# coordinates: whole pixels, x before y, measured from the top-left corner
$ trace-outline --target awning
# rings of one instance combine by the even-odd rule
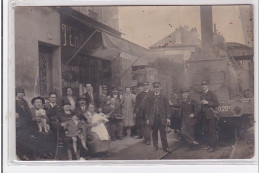
[[[71,55],[66,54],[67,57],[64,64],[71,64],[71,62],[75,60],[79,53],[80,53],[96,57],[113,61],[113,58],[118,57],[121,53],[125,53],[133,56],[139,59],[146,57],[151,57],[155,53],[151,54],[150,50],[122,38],[121,37],[122,33],[87,16],[69,7],[58,7],[59,11],[63,14],[74,20],[79,22],[82,24],[94,29],[93,33],[89,36],[81,47],[75,50],[73,54]],[[93,49],[88,48],[91,43],[92,39],[97,36],[102,39],[101,42],[102,42],[100,46]]]
[[[106,48],[109,48],[117,51],[120,52],[126,53],[140,58],[149,56],[150,55],[150,51],[147,49],[141,46],[126,40],[120,37],[118,37],[102,32],[103,43]]]
[[[78,50],[80,51],[77,51],[77,54],[81,52],[90,56],[96,57],[113,61],[114,58],[119,57],[120,53],[125,53],[131,55],[137,59],[146,58],[150,57],[151,55],[151,51],[141,46],[126,40],[120,37],[115,36],[104,32],[98,32],[95,34],[101,34],[102,36],[102,45],[99,47],[95,49],[88,49],[87,46],[81,47],[83,48]],[[71,58],[68,60],[72,61],[78,56],[74,54],[75,55],[71,55],[72,59]]]

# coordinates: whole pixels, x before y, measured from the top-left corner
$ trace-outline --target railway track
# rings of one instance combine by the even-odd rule
[[[158,160],[169,159],[201,159],[205,158],[224,159],[228,159],[232,158],[232,156],[237,147],[237,145],[233,145],[233,146],[231,149],[232,144],[224,142],[218,142],[217,150],[216,151],[212,153],[208,153],[207,150],[203,149],[205,147],[202,147],[202,146],[195,150],[191,151],[188,150],[188,145],[185,144],[185,142],[180,142],[172,148],[171,147],[170,152],[166,153],[164,153],[158,157]],[[174,153],[174,154],[171,153],[175,152]],[[227,148],[228,146],[228,150]]]
[[[159,156],[158,160],[159,160],[163,159],[174,151],[179,147],[183,145],[184,143],[185,142],[181,142],[179,143],[172,148],[171,148],[169,152],[165,153],[160,156]]]

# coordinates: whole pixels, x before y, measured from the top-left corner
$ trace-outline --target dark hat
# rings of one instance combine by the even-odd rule
[[[83,100],[87,101],[87,99],[85,95],[81,95],[81,96],[77,98],[77,101]]]
[[[203,80],[201,84],[202,85],[209,85],[209,81],[205,80]]]
[[[180,94],[181,93],[189,92],[189,89],[185,88],[184,88],[180,90]]]
[[[149,85],[149,82],[145,82],[144,81],[143,86]]]
[[[15,90],[16,94],[19,93],[25,93],[23,88],[19,87],[18,86]]]
[[[138,87],[144,86],[143,85],[143,83],[138,83]]]
[[[155,88],[159,88],[160,86],[160,82],[153,82],[153,87]]]
[[[35,97],[31,100],[32,106],[34,104],[35,100],[40,99],[44,105],[45,103],[45,101],[42,97],[38,96],[39,97]]]
[[[114,86],[113,91],[118,91],[118,89],[119,88],[115,87]]]
[[[67,99],[66,99],[62,101],[62,106],[67,105],[71,105],[70,101]]]

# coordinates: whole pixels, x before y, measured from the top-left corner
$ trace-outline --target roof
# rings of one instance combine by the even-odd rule
[[[227,52],[230,57],[234,57],[236,59],[252,59],[254,54],[254,49],[251,47],[249,47],[243,44],[234,42],[227,42],[226,44],[226,48]]]
[[[189,46],[196,47],[200,47],[201,42],[199,38],[198,37],[196,28],[193,28],[190,30],[189,31],[187,26],[183,27],[182,26],[178,28],[173,32],[157,42],[151,46],[150,45],[150,49],[166,48],[183,47],[191,47]]]

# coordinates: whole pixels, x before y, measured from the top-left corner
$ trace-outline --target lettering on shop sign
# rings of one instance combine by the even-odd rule
[[[61,24],[62,36],[62,40],[61,38],[62,43],[61,43],[63,47],[69,47],[76,48],[80,48],[89,37],[92,33],[93,31],[86,30],[80,29],[77,27],[66,24],[62,23],[64,24]],[[86,47],[91,48],[96,48],[98,45],[98,37],[97,37],[94,35],[88,42],[88,43],[86,46]]]

